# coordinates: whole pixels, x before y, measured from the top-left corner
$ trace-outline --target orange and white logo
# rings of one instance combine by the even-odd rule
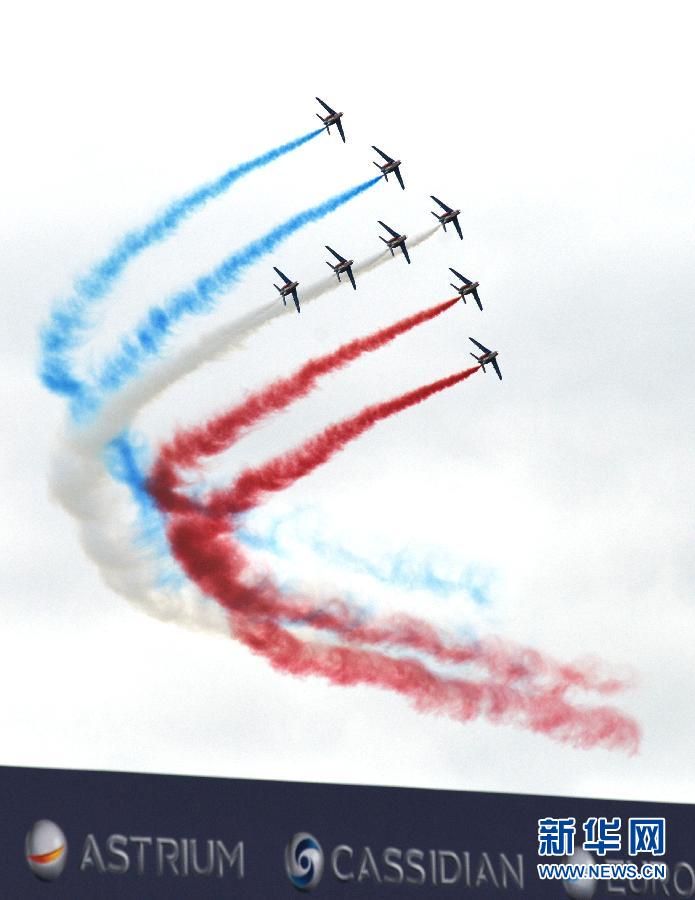
[[[46,881],[52,881],[58,878],[64,870],[67,859],[67,842],[64,834],[60,827],[50,820],[43,819],[36,821],[27,834],[25,844],[25,851],[27,862],[32,872],[39,878]]]

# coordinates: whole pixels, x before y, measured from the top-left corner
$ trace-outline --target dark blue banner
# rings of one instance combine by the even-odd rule
[[[168,898],[294,898],[306,893],[328,898],[527,897],[540,898],[632,896],[695,897],[695,806],[417,789],[290,783],[194,777],[8,768],[0,768],[1,823],[0,858],[0,898]],[[595,866],[581,874],[578,869],[549,872],[557,878],[542,881],[537,866],[569,863]],[[654,878],[642,878],[644,863],[661,866]]]

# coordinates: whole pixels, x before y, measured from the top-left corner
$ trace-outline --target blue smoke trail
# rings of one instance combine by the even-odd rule
[[[380,583],[410,591],[423,590],[444,600],[460,593],[466,593],[478,606],[485,607],[490,605],[490,591],[493,579],[492,573],[476,565],[469,565],[455,578],[446,578],[436,573],[434,564],[428,560],[417,560],[411,552],[403,551],[391,556],[383,556],[378,563],[360,556],[340,545],[331,543],[302,527],[300,540],[318,556],[331,563],[358,574],[369,576]],[[252,549],[267,551],[280,559],[288,555],[282,540],[282,531],[297,527],[293,523],[294,515],[274,522],[264,535],[243,527],[238,528],[236,534],[241,543]]]
[[[174,201],[160,214],[145,226],[127,233],[104,259],[97,263],[85,277],[76,282],[73,296],[55,307],[47,324],[41,332],[41,360],[40,375],[45,386],[53,392],[73,396],[80,390],[81,385],[72,373],[68,353],[79,345],[90,323],[88,317],[91,307],[105,296],[130,262],[150,246],[162,241],[176,230],[180,223],[211,200],[219,196],[245,175],[300,147],[323,132],[320,128],[230,169],[217,179],[201,186],[185,196]]]
[[[492,573],[477,566],[469,566],[455,578],[446,578],[436,573],[434,565],[429,560],[417,560],[405,550],[392,556],[384,555],[378,563],[360,556],[340,545],[331,543],[302,527],[302,542],[321,558],[355,573],[369,576],[379,583],[409,591],[423,590],[443,600],[464,592],[480,607],[490,606],[490,591],[493,578]],[[123,432],[111,441],[106,452],[107,467],[112,477],[127,487],[138,510],[138,527],[140,543],[149,548],[162,564],[157,582],[161,585],[178,586],[186,580],[171,555],[163,517],[147,490],[146,481],[151,462],[146,443],[131,432]],[[294,531],[303,511],[299,510],[294,515],[275,521],[264,536],[244,526],[236,529],[236,536],[241,543],[249,548],[269,552],[278,558],[286,557],[287,553],[282,540],[282,532],[288,529]],[[361,608],[366,613],[370,608],[361,597],[359,601],[346,593],[356,609]],[[282,590],[290,591],[295,584],[289,579],[286,583],[278,582]]]
[[[161,305],[152,307],[133,335],[122,339],[119,351],[108,359],[97,377],[96,386],[92,388],[79,384],[72,394],[71,412],[76,420],[84,420],[98,409],[107,395],[119,389],[127,382],[137,377],[143,364],[148,358],[156,356],[176,323],[187,316],[204,314],[212,308],[216,299],[238,280],[243,271],[252,265],[301,228],[323,218],[380,181],[380,176],[349,189],[297,214],[232,254],[210,273],[197,279],[193,286],[172,296]]]
[[[138,511],[138,543],[146,547],[160,566],[156,580],[159,588],[180,589],[188,580],[171,554],[164,526],[164,516],[160,513],[146,488],[146,473],[150,466],[150,455],[144,440],[131,432],[123,432],[109,444],[106,453],[107,466],[111,475],[128,488]],[[351,628],[363,625],[379,615],[379,604],[365,597],[362,590],[358,598],[353,592],[342,589],[341,597],[350,607],[352,619]],[[278,522],[272,528],[273,536],[267,539],[242,530],[236,534],[242,543],[252,548],[270,550],[279,558],[285,555],[277,536]],[[274,580],[279,590],[288,595],[302,591],[302,584],[292,577],[279,577],[275,574]],[[474,640],[478,637],[470,624],[463,624],[454,629],[460,639]],[[310,625],[314,616],[320,614],[318,610],[298,623],[284,619],[285,628],[293,630]],[[410,578],[400,586],[412,589],[425,586]],[[419,653],[404,649],[400,653],[405,657],[421,657]],[[460,589],[452,583],[451,589],[442,592],[443,597]],[[322,633],[322,640],[330,643],[332,639],[330,633]],[[394,654],[399,656],[399,649],[393,649]],[[338,557],[343,551],[338,547]],[[340,642],[334,638],[336,645]]]
[[[167,562],[166,566],[162,565],[158,577],[158,585],[177,586],[184,582],[185,576],[177,567],[171,555],[162,516],[146,487],[146,473],[149,468],[149,454],[145,443],[129,432],[123,432],[111,441],[105,451],[105,462],[110,475],[129,489],[138,511],[138,534],[139,542],[153,552],[158,560]]]

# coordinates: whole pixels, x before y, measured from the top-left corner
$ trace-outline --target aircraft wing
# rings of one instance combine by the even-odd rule
[[[491,351],[486,347],[471,337],[469,337],[469,341],[470,340],[481,350],[485,353],[490,353]]]
[[[448,206],[440,200],[433,195],[430,195],[433,200],[443,209],[447,212],[452,212],[453,210],[452,208]]]
[[[399,234],[387,225],[382,221],[378,220],[379,224],[383,227],[394,237],[399,237]]]
[[[463,238],[461,227],[460,225],[458,216],[454,218],[453,223],[455,227],[460,239],[462,240]]]
[[[402,189],[406,189],[400,172],[400,167],[399,167],[395,169],[395,174],[398,181]]]
[[[467,285],[470,285],[471,283],[468,279],[456,270],[452,269],[454,268],[449,267],[451,272],[463,282]]]
[[[296,289],[292,292],[292,297],[296,308],[298,313],[300,313],[300,306]]]
[[[394,161],[391,157],[386,154],[377,147],[373,145],[372,146],[373,148],[377,153],[381,155],[383,159],[390,163]]]
[[[337,112],[336,111],[318,97],[316,97],[316,99],[324,108],[328,112],[333,115]]]
[[[343,128],[341,119],[338,119],[336,123],[339,132],[343,142],[347,141],[346,140]]]
[[[326,249],[334,255],[340,262],[344,262],[346,261],[345,257],[344,257],[339,254],[329,246],[325,245]]]
[[[401,246],[401,248],[408,264],[412,263],[411,262],[406,245],[404,242]]]
[[[352,267],[349,267],[346,271],[352,285],[354,290],[356,290],[356,284],[352,269]]]
[[[290,279],[276,267],[273,267],[277,274],[284,280],[285,284],[289,284],[290,283]]]
[[[493,359],[491,362],[500,380],[502,380],[502,376],[496,359]]]
[[[477,289],[473,290],[473,295],[480,310],[482,311],[483,307],[477,291]]]

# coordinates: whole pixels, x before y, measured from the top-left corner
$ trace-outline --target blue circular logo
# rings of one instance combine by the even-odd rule
[[[295,834],[288,844],[285,851],[285,862],[288,878],[297,889],[305,892],[313,890],[321,880],[324,868],[324,855],[320,844],[311,834],[300,832]]]

